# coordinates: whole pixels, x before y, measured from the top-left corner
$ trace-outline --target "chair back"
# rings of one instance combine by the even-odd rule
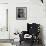
[[[28,33],[32,35],[32,34],[36,35],[39,34],[40,30],[40,24],[33,23],[31,24],[27,23],[27,27]]]

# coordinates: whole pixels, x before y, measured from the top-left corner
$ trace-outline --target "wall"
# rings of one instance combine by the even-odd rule
[[[8,0],[0,0],[0,3],[8,3]]]

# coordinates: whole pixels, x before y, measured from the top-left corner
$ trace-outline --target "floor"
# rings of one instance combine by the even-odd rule
[[[0,46],[27,46],[31,46],[31,43],[27,41],[23,41],[22,40],[21,45],[20,44],[20,42],[14,42],[16,43],[12,45],[11,43],[0,43]],[[35,46],[42,46],[42,44],[37,45],[39,44],[37,44],[32,45]]]
[[[13,45],[10,43],[0,43],[0,46],[15,46],[17,45]],[[30,44],[24,42],[23,41],[21,45],[20,44],[16,46],[31,46]],[[41,44],[39,45],[32,45],[35,46],[43,46]]]
[[[30,44],[24,42],[23,41],[21,45],[18,46],[32,46]],[[39,44],[34,44],[33,46],[44,46],[40,44]]]
[[[0,43],[0,46],[12,46],[11,43]]]

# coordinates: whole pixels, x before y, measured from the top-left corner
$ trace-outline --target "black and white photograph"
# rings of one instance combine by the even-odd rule
[[[27,7],[16,7],[16,19],[19,20],[26,20],[27,18]]]
[[[0,0],[0,46],[46,46],[46,0]]]

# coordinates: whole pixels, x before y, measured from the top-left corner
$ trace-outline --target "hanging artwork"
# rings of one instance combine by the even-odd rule
[[[16,19],[19,20],[26,20],[27,18],[27,7],[16,7]]]

